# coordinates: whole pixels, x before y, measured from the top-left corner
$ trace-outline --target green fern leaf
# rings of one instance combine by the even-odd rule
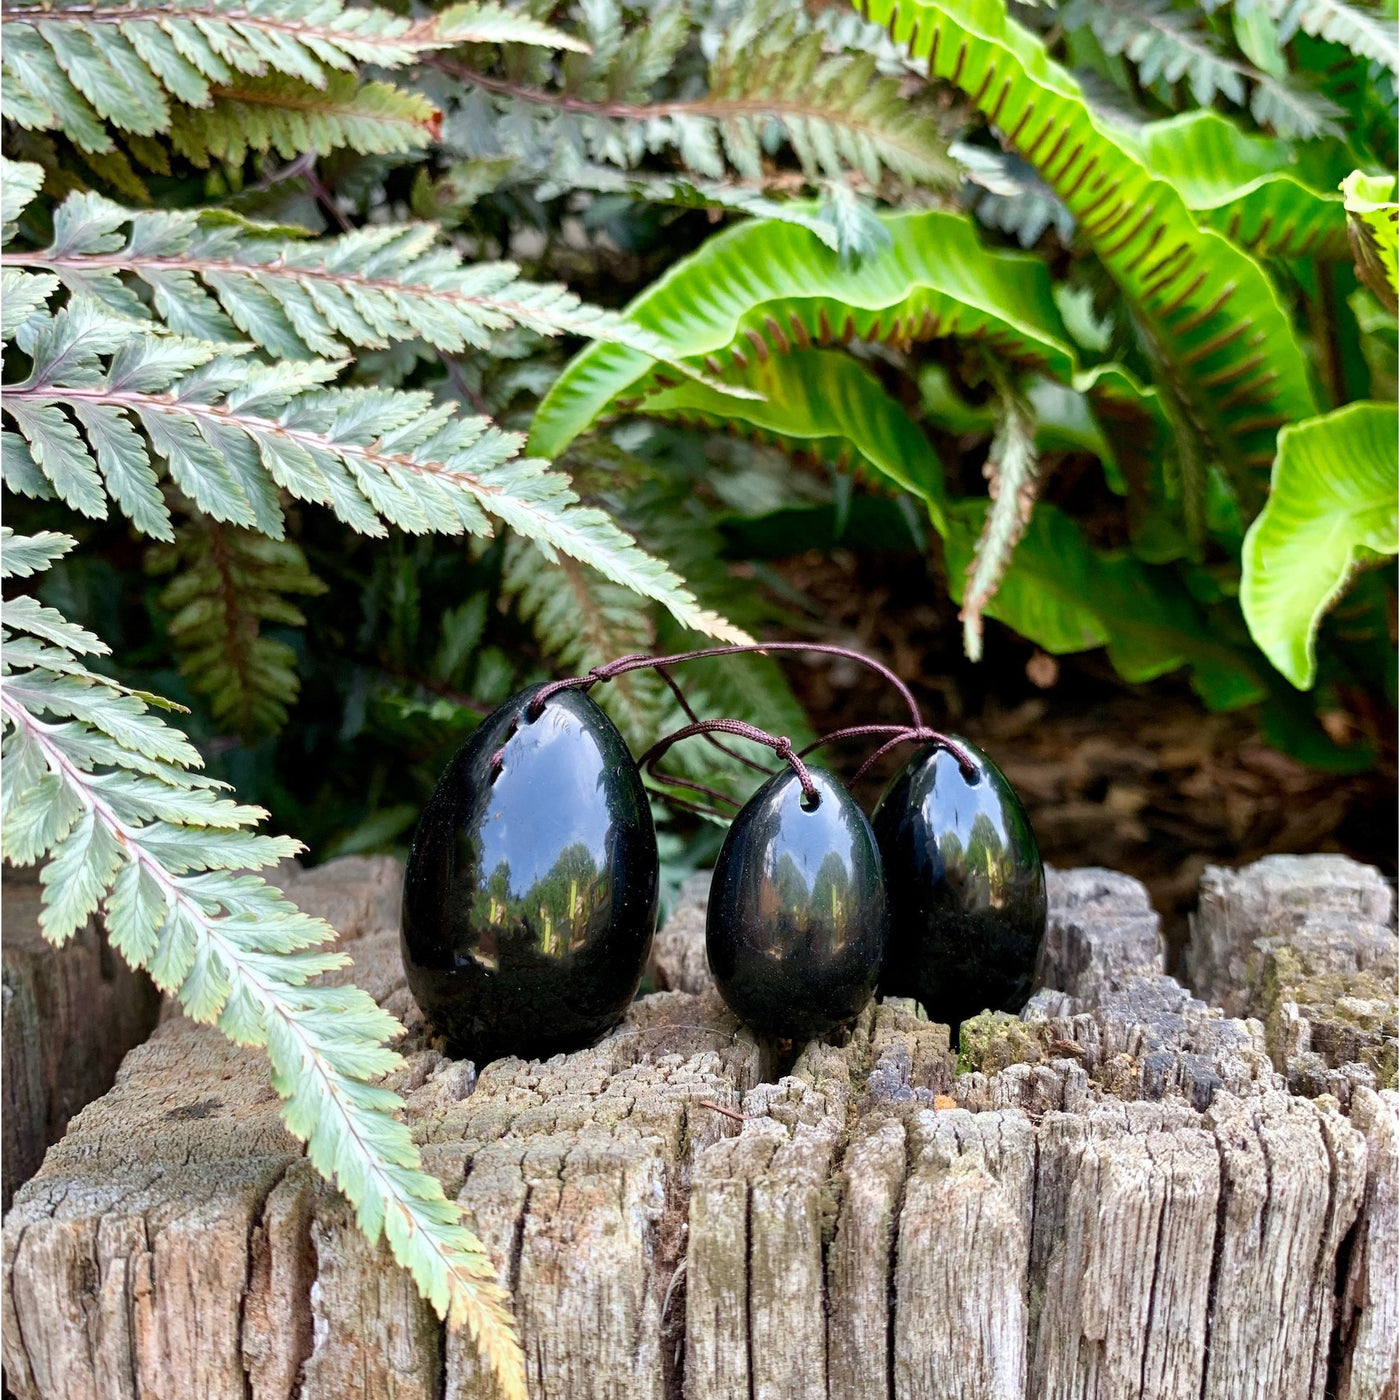
[[[995,595],[1012,562],[1013,552],[1029,525],[1040,486],[1035,424],[1030,405],[999,370],[995,372],[999,403],[999,421],[984,469],[991,499],[973,557],[967,569],[960,614],[964,629],[964,651],[971,661],[982,659],[983,613]]]
[[[1181,197],[1169,183],[1155,178],[1089,109],[1075,80],[1046,56],[1040,42],[1007,18],[1003,0],[869,1],[865,11],[928,62],[933,76],[954,82],[1004,135],[1004,141],[1030,163],[1069,209],[1082,236],[1121,289],[1148,350],[1189,414],[1190,424],[1223,466],[1245,512],[1255,511],[1263,496],[1262,468],[1271,461],[1278,427],[1315,411],[1303,354],[1275,290],[1259,265],[1213,230],[1199,228]]]
[[[1357,403],[1288,428],[1282,433],[1269,502],[1250,528],[1244,543],[1240,601],[1252,635],[1273,664],[1299,689],[1310,688],[1316,679],[1315,638],[1324,613],[1337,601],[1361,563],[1397,553],[1397,493],[1400,489],[1396,442],[1400,429],[1395,405]]]
[[[247,223],[231,215],[192,211],[130,211],[94,193],[72,194],[55,212],[55,237],[47,249],[0,253],[8,277],[21,268],[41,268],[58,277],[74,296],[98,299],[116,315],[138,317],[148,314],[120,274],[130,274],[150,286],[154,310],[176,333],[199,340],[236,342],[245,336],[279,356],[342,355],[348,346],[377,348],[420,337],[445,352],[488,348],[495,334],[516,325],[545,336],[569,334],[617,341],[662,357],[666,347],[613,313],[583,303],[562,285],[525,282],[511,263],[466,264],[431,225],[373,225],[332,239],[288,239],[286,230]]]
[[[246,0],[192,0],[159,7],[114,3],[55,9],[21,2],[4,11],[5,116],[31,129],[59,129],[86,152],[109,152],[113,145],[101,122],[141,138],[172,131],[176,147],[199,164],[213,156],[240,162],[249,150],[325,151],[344,144],[365,153],[401,152],[422,147],[438,116],[426,99],[379,82],[357,86],[352,74],[361,63],[384,69],[403,67],[434,51],[470,43],[515,43],[579,51],[584,44],[534,19],[490,3],[464,4],[414,22],[376,7],[345,7],[336,0],[290,0],[275,5]]]
[[[292,647],[261,632],[264,623],[301,628],[306,618],[289,600],[289,594],[315,595],[325,592],[325,586],[310,570],[301,549],[289,540],[275,540],[198,517],[176,532],[174,545],[148,553],[147,568],[154,573],[176,572],[174,581],[161,593],[160,604],[172,613],[167,629],[180,661],[180,669],[195,691],[209,696],[214,719],[224,730],[255,738],[281,729],[300,690]]]
[[[1135,65],[1141,86],[1187,84],[1196,103],[1207,108],[1219,95],[1241,108],[1248,102],[1255,119],[1285,136],[1340,135],[1340,109],[1319,93],[1297,86],[1281,62],[1274,73],[1242,63],[1231,55],[1217,35],[1201,26],[1197,15],[1173,7],[1171,0],[1074,0],[1062,10],[1062,22],[1068,30],[1089,28],[1107,55],[1124,57]]]
[[[13,161],[0,157],[0,225],[4,226],[0,234],[0,240],[7,244],[13,236],[15,223],[36,196],[43,183],[44,175],[42,167],[32,163]]]
[[[26,578],[45,570],[70,550],[74,543],[70,537],[51,531],[42,531],[32,536],[17,536],[9,526],[0,526],[0,576]]]
[[[434,1178],[425,1172],[394,1093],[370,1082],[401,1062],[385,1043],[403,1029],[361,990],[312,980],[348,960],[322,948],[336,936],[328,926],[299,912],[258,877],[227,872],[265,867],[299,849],[295,842],[252,835],[258,809],[230,809],[215,789],[187,783],[198,755],[132,697],[115,693],[105,679],[90,672],[54,672],[12,654],[5,637],[0,698],[5,854],[13,861],[30,864],[44,856],[42,930],[60,943],[103,902],[112,945],[180,999],[187,1013],[244,1044],[264,1047],[289,1131],[303,1141],[313,1166],[345,1193],[371,1243],[384,1234],[396,1258],[449,1325],[465,1325],[511,1400],[525,1400],[524,1359],[493,1262]],[[142,734],[162,756],[139,783],[117,770],[99,771],[92,747],[113,738],[125,749],[129,733]],[[21,556],[32,559],[52,546],[20,543]],[[167,788],[169,799],[151,797],[152,788]],[[155,815],[163,805],[181,818]]]
[[[924,505],[939,533],[945,532],[947,499],[943,468],[931,444],[902,409],[886,394],[875,375],[848,356],[834,350],[806,349],[753,362],[745,372],[745,381],[763,396],[741,404],[702,385],[686,383],[649,395],[636,410],[644,415],[703,426],[739,428],[791,451],[838,465],[852,464],[915,496]]]
[[[679,262],[628,306],[627,320],[660,339],[672,355],[722,372],[726,361],[742,370],[752,361],[814,342],[861,339],[902,343],[944,335],[977,339],[1009,358],[1069,379],[1077,365],[1043,265],[1034,258],[982,248],[971,223],[961,215],[931,212],[881,216],[891,238],[890,248],[852,268],[797,227],[767,223],[741,224],[708,241],[696,254]],[[531,448],[553,456],[606,411],[639,403],[659,383],[654,360],[627,346],[593,344],[574,359],[540,405],[531,428]]]
[[[529,623],[542,646],[556,661],[562,673],[582,674],[593,666],[622,655],[653,650],[657,634],[648,612],[637,607],[634,595],[585,567],[565,559],[552,567],[532,544],[514,537],[508,542],[501,591],[514,601],[522,619]],[[660,679],[650,672],[623,674],[592,693],[621,730],[634,752],[644,752],[664,731],[663,727],[677,712]]]
[[[173,113],[169,136],[174,150],[199,168],[207,168],[213,159],[240,166],[250,152],[275,151],[287,160],[309,150],[323,156],[343,147],[364,154],[402,154],[426,148],[439,134],[441,118],[437,108],[423,96],[380,82],[359,83],[352,74],[328,74],[323,86],[281,76],[246,80],[212,89],[214,101],[209,108],[179,107]]]
[[[586,59],[567,58],[557,87],[467,65],[456,56],[432,58],[433,65],[473,90],[455,118],[461,92],[445,86],[434,91],[447,110],[447,140],[468,156],[499,157],[503,132],[512,156],[502,177],[543,181],[544,189],[599,188],[613,180],[646,184],[663,200],[726,207],[760,204],[776,187],[792,188],[790,172],[774,170],[779,143],[789,150],[807,187],[849,193],[848,180],[871,192],[892,181],[946,187],[957,177],[931,105],[910,99],[871,54],[830,42],[829,34],[798,0],[764,0],[731,12],[696,35],[681,6],[660,6],[646,23],[625,24],[616,4],[583,6],[581,16],[594,52]],[[704,95],[693,95],[694,82],[662,96],[652,90],[664,78],[672,89],[679,54],[695,37],[710,56]],[[660,153],[672,154],[685,169],[684,177],[639,172],[637,167]],[[479,135],[478,93],[484,93],[508,120]],[[848,249],[834,220],[818,216],[824,238]],[[834,204],[832,213],[850,215],[852,205]]]
[[[1265,691],[1251,660],[1223,641],[1173,576],[1128,556],[1091,549],[1072,518],[1040,501],[983,611],[1056,655],[1105,645],[1116,669],[1135,684],[1189,664],[1194,685],[1213,708],[1230,708],[1260,699]],[[987,501],[950,499],[938,459],[926,437],[868,370],[834,350],[806,350],[750,363],[745,381],[765,391],[763,399],[736,403],[695,384],[681,384],[649,396],[637,410],[645,415],[745,430],[793,451],[866,471],[921,500],[944,543],[950,592],[964,607],[979,540],[991,531]],[[1098,451],[1102,436],[1080,410],[1070,416],[1041,390],[1031,390],[1047,447],[1089,444]],[[1123,373],[1110,365],[1113,374],[1084,376],[1086,389],[1098,393]],[[980,416],[951,426],[954,431],[979,430],[993,421]]]
[[[1342,197],[1335,192],[1336,172],[1317,170],[1314,184],[1304,177],[1314,174],[1289,143],[1248,135],[1215,112],[1199,111],[1143,126],[1135,135],[1136,150],[1153,175],[1171,184],[1199,219],[1241,245],[1267,256],[1340,258],[1346,256],[1345,219]]]
[[[156,333],[132,334],[133,323],[114,316],[90,298],[80,296],[47,321],[35,338],[30,376],[5,388],[3,407],[27,443],[33,464],[62,499],[85,513],[101,518],[107,510],[98,467],[113,471],[114,456],[95,461],[67,414],[102,412],[140,426],[150,450],[124,438],[122,468],[134,479],[160,457],[173,481],[208,517],[231,524],[280,531],[280,511],[271,492],[272,482],[300,499],[329,505],[344,522],[367,534],[384,534],[386,521],[412,533],[489,533],[491,515],[538,543],[550,558],[557,551],[670,608],[681,622],[716,636],[740,641],[746,635],[699,605],[673,572],[638,548],[601,510],[579,504],[565,479],[539,460],[517,458],[521,440],[479,419],[457,419],[452,405],[435,406],[426,393],[318,388],[339,366],[316,361],[266,367],[198,342]]]
[[[1400,242],[1400,205],[1396,201],[1396,180],[1394,176],[1370,176],[1355,170],[1341,184],[1348,222],[1348,235],[1359,277],[1385,308],[1393,313],[1400,309],[1400,268],[1397,247]]]

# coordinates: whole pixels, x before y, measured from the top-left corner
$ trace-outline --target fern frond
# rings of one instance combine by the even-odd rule
[[[729,365],[744,372],[754,357],[761,361],[815,343],[856,340],[882,341],[899,346],[943,336],[985,341],[1005,357],[1067,380],[1078,367],[1043,264],[1030,257],[982,247],[970,219],[951,212],[880,215],[891,242],[886,252],[853,268],[800,230],[774,223],[741,223],[712,238],[637,297],[627,308],[627,319],[664,340],[671,355],[718,370]],[[652,361],[623,346],[593,345],[577,355],[544,398],[530,428],[533,448],[555,456],[604,411],[632,408],[668,379]]]
[[[1135,65],[1142,85],[1186,83],[1197,105],[1208,108],[1218,95],[1239,107],[1248,106],[1255,119],[1285,136],[1313,137],[1324,134],[1341,135],[1337,120],[1342,111],[1321,94],[1299,87],[1282,73],[1274,76],[1234,57],[1215,34],[1199,25],[1191,12],[1173,8],[1171,0],[1072,0],[1061,13],[1066,29],[1089,28],[1108,55],[1125,57]]]
[[[264,622],[300,628],[306,619],[288,595],[318,595],[327,588],[311,571],[300,548],[290,540],[275,540],[198,516],[176,530],[173,545],[152,548],[146,563],[151,573],[176,573],[158,601],[172,613],[167,629],[180,662],[180,670],[195,691],[209,696],[214,719],[224,730],[255,738],[282,728],[300,689],[292,647],[261,633]]]
[[[1013,552],[1028,527],[1040,486],[1039,463],[1035,442],[1035,420],[1028,401],[997,372],[999,409],[998,424],[984,469],[991,503],[967,570],[960,615],[964,630],[964,648],[969,660],[980,661],[982,654],[984,610],[995,594],[1011,563]]]
[[[1347,228],[1358,276],[1386,309],[1393,313],[1400,309],[1400,269],[1397,252],[1397,227],[1400,223],[1400,205],[1396,201],[1396,178],[1392,176],[1370,176],[1354,170],[1341,184],[1348,221]]]
[[[1069,31],[1088,27],[1108,55],[1121,55],[1134,63],[1143,86],[1150,86],[1160,80],[1170,84],[1186,81],[1197,104],[1207,107],[1218,94],[1237,105],[1243,105],[1247,95],[1244,66],[1231,58],[1215,35],[1199,27],[1190,13],[1174,9],[1169,0],[1072,0],[1061,12],[1061,20]]]
[[[1400,48],[1397,44],[1395,20],[1380,12],[1339,0],[1263,0],[1278,25],[1280,42],[1285,43],[1298,31],[1343,46],[1355,55],[1381,65],[1393,73],[1400,72]]]
[[[617,656],[653,650],[657,635],[648,611],[637,607],[635,596],[573,560],[562,560],[554,567],[526,540],[513,536],[507,545],[501,585],[503,594],[514,601],[521,618],[529,623],[538,641],[564,673],[582,674],[592,667]],[[640,671],[621,675],[592,693],[618,725],[634,752],[640,753],[658,738],[675,710],[661,681],[651,672]]]
[[[33,367],[25,380],[4,387],[3,410],[17,426],[29,463],[64,502],[94,519],[105,516],[107,492],[145,534],[171,539],[170,516],[160,495],[153,458],[161,458],[173,483],[209,517],[282,537],[277,486],[302,500],[328,505],[342,521],[365,534],[383,535],[386,521],[411,533],[490,534],[490,515],[538,543],[548,556],[561,553],[590,565],[613,581],[663,603],[686,625],[723,638],[745,635],[699,605],[674,573],[644,552],[601,511],[579,504],[567,481],[538,459],[519,459],[520,436],[501,432],[483,418],[460,418],[423,392],[321,388],[341,367],[319,359],[262,366],[220,346],[162,333],[118,317],[91,297],[78,297],[40,326],[27,347]]]
[[[697,36],[680,7],[659,6],[650,22],[626,26],[615,3],[590,4],[581,13],[594,52],[587,60],[566,60],[557,87],[513,71],[503,76],[443,55],[432,58],[433,66],[476,89],[454,117],[459,97],[449,89],[433,89],[448,111],[446,141],[468,156],[489,159],[508,153],[517,172],[552,188],[578,187],[580,167],[601,165],[632,172],[651,156],[670,154],[686,169],[690,193],[747,186],[759,196],[833,180],[852,180],[868,191],[890,180],[944,187],[957,178],[935,118],[903,94],[898,79],[881,74],[872,54],[831,48],[799,0],[765,0],[735,13],[724,29],[705,31],[699,38],[710,56],[703,95],[693,96],[694,82],[670,93],[653,91],[677,63],[677,54]],[[480,94],[485,94],[505,120],[483,124]],[[799,174],[776,163],[784,146]]]
[[[0,526],[0,577],[9,578],[13,577],[26,578],[45,570],[74,547],[72,537],[51,531],[41,531],[32,536],[19,536],[9,526]]]
[[[205,211],[131,211],[93,193],[77,193],[54,211],[54,240],[47,249],[0,253],[5,269],[40,269],[59,278],[73,295],[96,297],[116,315],[138,318],[149,314],[120,275],[136,276],[150,288],[153,312],[177,333],[216,342],[250,339],[272,354],[297,358],[343,355],[348,347],[380,348],[417,337],[448,353],[490,346],[494,333],[516,326],[547,336],[570,334],[625,343],[664,356],[664,347],[611,312],[587,305],[561,285],[526,282],[512,263],[466,264],[433,225],[371,225],[331,239],[290,239],[285,228],[258,226],[228,214]]]
[[[230,123],[239,120],[257,123],[246,145],[256,149],[284,148],[300,129],[310,136],[293,150],[318,149],[341,133],[361,151],[413,149],[390,141],[413,141],[407,108],[434,110],[425,101],[378,83],[357,90],[352,74],[360,63],[387,69],[403,67],[427,53],[468,43],[518,43],[580,51],[582,43],[527,16],[490,3],[462,5],[414,22],[377,7],[345,7],[336,0],[179,0],[171,5],[84,5],[58,9],[20,2],[2,10],[6,116],[31,129],[60,130],[86,151],[112,149],[102,123],[141,137],[176,130],[181,147],[207,153],[238,149]],[[277,122],[264,109],[275,101],[287,107],[289,117]],[[216,114],[202,124],[192,112],[213,106]],[[326,102],[315,104],[306,90],[325,90]],[[251,87],[243,79],[267,80]]]
[[[262,810],[235,804],[198,778],[199,757],[186,740],[149,712],[146,702],[83,667],[68,649],[14,649],[7,602],[0,646],[5,858],[18,865],[44,860],[41,931],[60,945],[102,906],[111,943],[132,966],[147,969],[161,989],[177,995],[190,1018],[216,1027],[238,1044],[265,1048],[287,1128],[306,1145],[311,1164],[351,1200],[360,1227],[373,1244],[382,1236],[441,1317],[468,1329],[508,1395],[525,1400],[524,1357],[493,1262],[435,1178],[424,1171],[396,1094],[372,1082],[402,1061],[387,1045],[403,1028],[357,987],[327,985],[317,979],[349,962],[345,955],[323,950],[336,934],[328,925],[301,913],[258,876],[233,873],[267,867],[301,848],[292,840],[255,834]],[[8,543],[30,560],[53,546],[13,538]]]
[[[1213,230],[1201,229],[1176,188],[1151,174],[1119,135],[1092,114],[1075,79],[1045,55],[1044,45],[1008,18],[1003,0],[862,0],[871,17],[885,20],[914,53],[928,57],[932,75],[957,84],[1004,134],[1004,142],[1030,163],[1070,210],[1082,239],[1117,284],[1163,379],[1169,381],[1190,415],[1191,426],[1223,469],[1243,511],[1255,511],[1264,495],[1263,475],[1280,425],[1315,411],[1301,347],[1275,288],[1260,265]]]
[[[274,151],[287,160],[309,150],[323,156],[343,147],[362,154],[402,154],[426,148],[440,135],[441,113],[426,97],[383,82],[359,82],[353,75],[334,73],[321,86],[282,76],[246,80],[214,88],[210,107],[177,107],[168,128],[173,149],[198,168],[207,168],[214,159],[240,166],[250,152]]]
[[[1016,237],[1023,248],[1031,248],[1052,225],[1061,241],[1067,243],[1073,234],[1074,222],[1065,206],[1025,162],[1003,153],[957,141],[950,148],[950,154],[963,166],[966,180],[982,192],[970,201],[980,222]]]

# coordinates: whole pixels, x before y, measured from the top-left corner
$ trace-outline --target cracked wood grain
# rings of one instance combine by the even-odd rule
[[[505,1060],[479,1067],[445,1058],[406,991],[397,951],[397,869],[392,862],[357,858],[286,876],[293,899],[337,920],[356,980],[406,1024],[405,1067],[393,1077],[427,1164],[467,1209],[514,1299],[535,1400],[1061,1400],[1395,1399],[1396,1098],[1351,1080],[1349,1100],[1300,1098],[1267,1059],[1264,1025],[1210,1008],[1161,973],[1156,923],[1139,885],[1106,871],[1057,873],[1051,883],[1055,940],[1045,987],[1023,1021],[999,1020],[974,1047],[978,1067],[958,1074],[947,1031],[905,1000],[870,1006],[837,1043],[808,1045],[775,1083],[758,1047],[720,1003],[703,969],[703,889],[686,892],[648,995],[599,1046],[544,1062]],[[320,1182],[283,1129],[261,1059],[175,1016],[128,1056],[111,1091],[79,1114],[5,1219],[3,1343],[6,1379],[18,1400],[389,1400],[495,1400],[465,1336],[445,1335],[402,1273],[357,1235],[344,1202]]]

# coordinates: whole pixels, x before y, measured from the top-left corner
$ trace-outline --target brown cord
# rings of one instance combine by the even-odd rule
[[[979,768],[969,751],[956,741],[937,731],[921,727],[906,730],[887,741],[868,757],[848,783],[848,787],[854,786],[874,764],[878,762],[885,754],[903,742],[918,741],[927,742],[950,753],[957,761],[964,777],[970,781],[976,777]]]
[[[690,723],[657,741],[638,761],[638,768],[668,787],[683,788],[737,809],[741,804],[729,795],[685,778],[659,772],[655,766],[673,745],[688,737],[701,736],[715,748],[751,769],[769,777],[773,771],[719,741],[720,732],[767,746],[794,771],[802,788],[804,805],[815,807],[821,799],[803,757],[828,744],[854,738],[890,736],[859,768],[846,787],[853,787],[881,758],[901,743],[925,741],[952,754],[966,778],[975,778],[978,766],[968,750],[957,741],[924,725],[916,701],[905,683],[881,663],[858,652],[834,645],[791,642],[773,642],[702,649],[658,658],[641,653],[630,654],[592,668],[587,675],[556,680],[541,687],[524,712],[527,722],[538,720],[549,697],[571,687],[587,692],[595,685],[634,670],[653,668],[671,691]],[[875,724],[851,726],[832,732],[795,752],[787,736],[775,736],[735,719],[700,719],[667,667],[703,658],[771,651],[804,651],[850,659],[877,672],[898,691],[910,709],[913,725]],[[654,794],[682,809],[724,820],[723,812],[691,802],[672,792],[650,788]],[[490,765],[493,781],[502,769],[504,746],[494,754]]]
[[[853,650],[829,644],[793,642],[767,642],[704,649],[657,658],[642,654],[631,654],[594,668],[585,676],[558,680],[544,686],[531,704],[528,714],[532,720],[537,718],[548,698],[559,690],[572,687],[588,690],[595,684],[635,669],[664,667],[717,656],[784,651],[807,652],[835,656],[862,664],[875,671],[898,691],[908,707],[914,728],[922,728],[922,720],[916,700],[907,686],[895,673],[878,661]]]
[[[713,732],[725,733],[761,744],[773,749],[778,758],[787,763],[796,775],[802,788],[804,801],[814,806],[820,802],[819,793],[808,769],[793,749],[790,740],[785,736],[773,736],[742,721],[731,719],[713,719],[698,721],[662,738],[638,760],[638,767],[658,777],[654,766],[675,743],[692,736]],[[699,786],[686,782],[686,786]]]

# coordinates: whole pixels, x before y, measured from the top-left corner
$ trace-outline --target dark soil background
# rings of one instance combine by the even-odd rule
[[[884,659],[913,688],[928,723],[967,737],[989,753],[1016,787],[1030,813],[1045,861],[1059,867],[1102,865],[1142,879],[1163,919],[1172,969],[1178,966],[1201,873],[1206,864],[1243,865],[1269,853],[1341,852],[1377,866],[1394,879],[1398,836],[1394,716],[1381,719],[1378,766],[1347,777],[1314,770],[1266,745],[1250,713],[1207,713],[1181,674],[1138,687],[1121,681],[1102,652],[1052,659],[996,623],[987,623],[985,660],[975,665],[963,658],[956,608],[929,563],[912,553],[851,552],[837,548],[773,561],[768,581],[804,597],[813,616],[813,634]],[[873,673],[854,664],[816,657],[787,665],[788,674],[818,733],[857,723],[903,721],[898,697]],[[856,795],[868,811],[904,755],[895,753],[862,781]],[[829,750],[832,765],[849,774],[870,747]]]

